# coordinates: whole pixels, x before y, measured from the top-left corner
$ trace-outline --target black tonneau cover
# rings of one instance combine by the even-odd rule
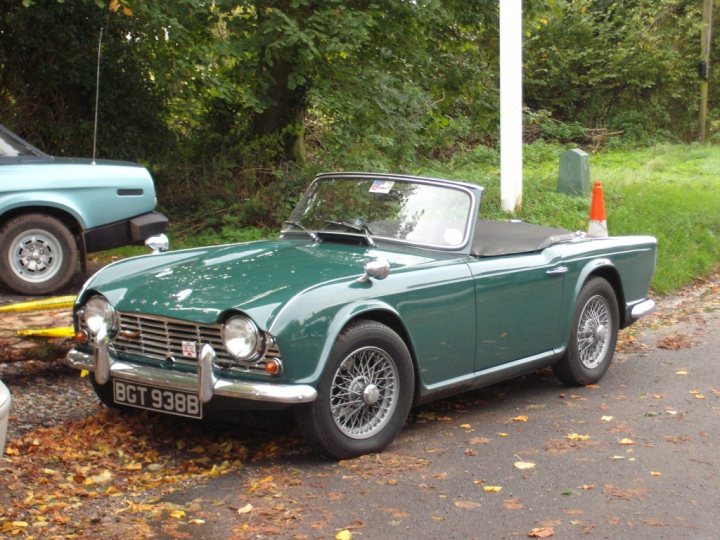
[[[477,223],[471,250],[471,255],[479,257],[488,257],[539,251],[555,243],[570,241],[577,238],[576,234],[565,229],[542,226],[515,221],[501,221],[480,219]]]

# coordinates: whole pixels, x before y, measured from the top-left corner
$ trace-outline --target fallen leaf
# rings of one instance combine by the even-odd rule
[[[635,443],[632,439],[626,438],[624,438],[619,441],[620,446],[621,445],[634,445]]]
[[[512,417],[512,421],[519,422],[526,422],[528,421],[528,417],[524,415],[520,415],[513,418]]]
[[[503,432],[499,432],[496,434],[500,437],[504,437],[502,438],[508,437],[508,434]]]
[[[686,370],[680,370],[676,372],[676,375],[688,375],[688,371]]]
[[[650,475],[654,477],[658,477],[662,476],[662,472],[656,471],[652,471],[651,470]]]
[[[491,439],[484,437],[473,437],[467,442],[472,445],[480,445],[489,444],[491,441]]]
[[[502,486],[498,486],[486,485],[484,486],[483,487],[483,491],[487,492],[498,493],[498,492],[502,491]]]
[[[525,470],[534,468],[536,464],[532,462],[520,461],[514,462],[514,467],[521,470]]]
[[[336,540],[351,540],[352,536],[351,532],[349,530],[345,529],[343,530],[338,532],[335,537]]]
[[[540,528],[533,528],[528,534],[529,537],[538,538],[547,538],[554,535],[554,529],[551,527],[542,527]]]
[[[189,520],[188,523],[194,525],[200,525],[205,523],[205,520],[199,518],[196,518]]]
[[[601,419],[602,421],[609,422],[613,420],[615,418],[612,416],[602,416]]]
[[[468,509],[475,509],[480,508],[481,504],[477,502],[464,500],[456,500],[455,502],[454,500],[454,505],[459,508]]]
[[[462,424],[459,426],[461,429],[468,430],[472,429],[472,426],[469,424]]]
[[[524,508],[522,504],[520,503],[518,499],[514,498],[512,499],[508,499],[503,501],[503,506],[505,509],[512,510],[519,510]]]
[[[237,510],[238,515],[239,514],[246,514],[251,512],[254,508],[252,504],[249,503]]]
[[[590,435],[583,435],[576,433],[571,433],[566,436],[567,439],[574,441],[586,441],[590,439]]]
[[[171,517],[178,519],[185,517],[186,513],[182,510],[178,510],[180,509],[176,510],[173,510],[170,514]]]

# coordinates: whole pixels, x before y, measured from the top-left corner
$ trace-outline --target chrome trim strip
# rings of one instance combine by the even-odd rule
[[[631,312],[631,317],[635,320],[648,315],[655,311],[656,306],[655,302],[651,299],[647,299],[637,304],[632,307]]]
[[[217,377],[212,382],[211,394],[233,398],[277,403],[294,404],[312,402],[317,398],[317,391],[311,386],[307,385],[277,384],[242,381]],[[110,367],[110,376],[141,383],[189,392],[198,392],[198,377],[195,373],[187,372],[181,372],[155,367],[134,365],[117,359],[113,357],[112,351],[108,351],[111,362]],[[93,355],[72,349],[62,362],[72,368],[92,371],[96,369]]]

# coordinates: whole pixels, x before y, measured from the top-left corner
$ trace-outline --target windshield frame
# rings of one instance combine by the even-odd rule
[[[320,173],[310,185],[291,213],[289,219],[294,219],[296,212],[316,190],[318,183],[332,179],[383,180],[426,185],[459,191],[465,194],[469,197],[470,204],[463,233],[462,241],[453,245],[443,245],[421,240],[415,240],[386,236],[372,232],[369,236],[375,241],[455,253],[468,251],[472,240],[484,188],[478,185],[444,179],[425,177],[384,173],[352,172]],[[308,230],[323,240],[331,240],[344,237],[356,239],[360,242],[364,242],[366,238],[366,232],[330,230],[313,228],[304,231],[290,226],[281,228],[281,238],[290,237],[308,237]]]
[[[17,156],[10,156],[0,155],[0,162],[16,162],[48,160],[53,160],[52,156],[42,151],[26,141],[0,123],[0,138],[7,142],[13,149],[21,151]]]

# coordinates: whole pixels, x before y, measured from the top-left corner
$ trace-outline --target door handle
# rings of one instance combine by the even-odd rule
[[[560,266],[546,271],[546,274],[551,275],[560,275],[568,272],[568,267],[564,266]]]

